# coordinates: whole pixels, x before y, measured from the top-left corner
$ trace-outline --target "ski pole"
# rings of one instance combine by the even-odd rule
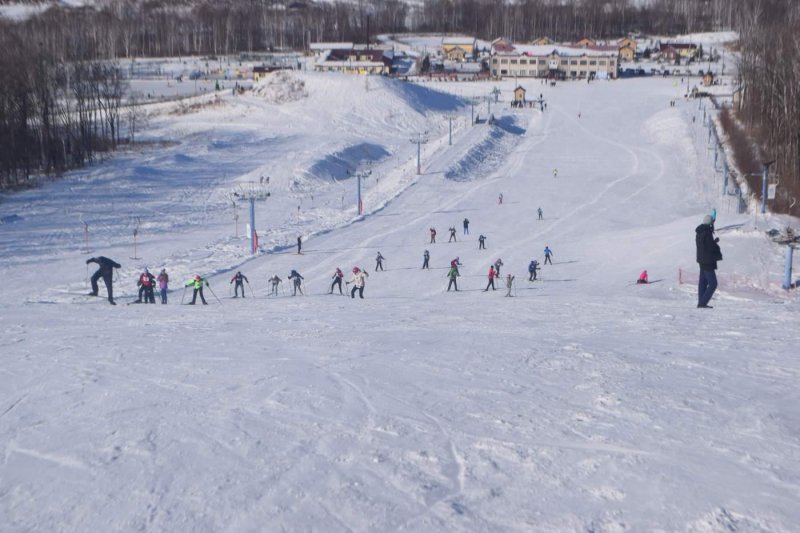
[[[248,281],[247,284],[248,288],[250,288],[252,297],[255,299],[256,299],[255,293],[249,283]]]
[[[183,305],[184,300],[186,292],[187,287],[185,286],[184,285],[184,289],[181,300],[181,305]]]
[[[210,285],[206,285],[209,290],[212,294],[217,300],[221,305],[222,303],[221,301],[214,292],[213,289],[211,289]]]

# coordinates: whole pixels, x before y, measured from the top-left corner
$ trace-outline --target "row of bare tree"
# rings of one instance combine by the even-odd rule
[[[795,0],[751,0],[743,3],[740,30],[739,88],[741,92],[738,102],[737,115],[756,144],[753,156],[749,158],[757,164],[741,170],[749,175],[753,190],[761,194],[761,179],[751,175],[761,170],[759,163],[775,161],[770,171],[779,181],[778,194],[771,210],[800,216],[800,123],[800,4]]]
[[[90,162],[101,152],[114,148],[120,140],[122,101],[127,86],[119,68],[109,61],[62,61],[43,47],[40,41],[27,38],[19,33],[19,29],[9,25],[0,28],[0,72],[4,73],[0,89],[0,189],[28,186],[31,176],[58,173]]]

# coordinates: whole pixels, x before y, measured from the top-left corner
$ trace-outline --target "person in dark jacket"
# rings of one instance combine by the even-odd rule
[[[121,265],[110,259],[103,256],[95,257],[86,260],[87,265],[93,262],[98,264],[99,268],[94,274],[91,279],[92,292],[89,294],[96,297],[99,291],[98,284],[98,279],[102,277],[106,286],[108,295],[108,302],[115,306],[116,304],[113,298],[113,290],[112,285],[114,268],[121,268]]]
[[[247,282],[249,286],[249,281],[239,270],[232,278],[229,284],[233,284],[235,281],[234,294],[234,298],[237,298],[239,290],[241,287],[242,298],[245,298],[244,282]]]
[[[468,235],[469,233],[469,222],[468,218],[465,218],[463,221],[463,227],[464,235]]]
[[[150,273],[148,268],[145,268],[143,273],[141,274],[137,283],[139,287],[138,299],[133,303],[150,303],[155,304],[154,289],[156,278]]]
[[[422,269],[429,269],[429,263],[430,255],[428,250],[425,250],[423,256],[423,262]]]
[[[338,286],[339,291],[341,295],[343,295],[342,286],[342,282],[344,274],[339,267],[337,267],[332,277],[332,282],[329,294],[333,294],[334,288]]]
[[[297,296],[296,295],[299,290],[302,296],[303,292],[301,286],[303,278],[296,270],[292,270],[290,274],[287,279],[294,281],[293,282],[293,296]]]
[[[700,269],[698,287],[698,308],[713,308],[708,305],[717,287],[717,281],[715,271],[717,268],[717,262],[722,260],[722,256],[720,248],[718,244],[719,239],[714,237],[713,228],[713,220],[711,215],[706,215],[703,220],[703,223],[696,228],[696,243],[697,255],[696,259]]]
[[[478,239],[479,241],[479,248],[477,249],[485,249],[485,242],[486,238],[485,236],[481,234]]]

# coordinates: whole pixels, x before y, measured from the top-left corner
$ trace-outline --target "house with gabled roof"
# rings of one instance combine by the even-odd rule
[[[593,47],[582,48],[560,45],[507,45],[501,42],[499,47],[493,47],[490,68],[492,76],[497,79],[508,77],[533,77],[553,79],[616,79],[618,70],[619,58],[616,47]]]

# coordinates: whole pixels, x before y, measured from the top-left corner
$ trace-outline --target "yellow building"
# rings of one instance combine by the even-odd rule
[[[619,55],[621,60],[624,61],[631,62],[635,60],[636,56],[636,48],[629,45],[627,45],[619,48]]]
[[[550,38],[546,36],[542,36],[533,41],[531,44],[536,45],[547,45],[555,43]]]
[[[525,98],[526,90],[521,86],[517,86],[514,90],[514,102],[519,103],[523,103],[525,102]]]
[[[445,56],[450,57],[451,52],[458,48],[463,49],[465,56],[472,56],[475,52],[476,46],[476,42],[475,38],[463,36],[457,36],[455,37],[446,37],[442,38],[442,51]]]
[[[591,47],[596,46],[596,42],[588,37],[584,37],[573,43],[573,46],[578,47]]]

